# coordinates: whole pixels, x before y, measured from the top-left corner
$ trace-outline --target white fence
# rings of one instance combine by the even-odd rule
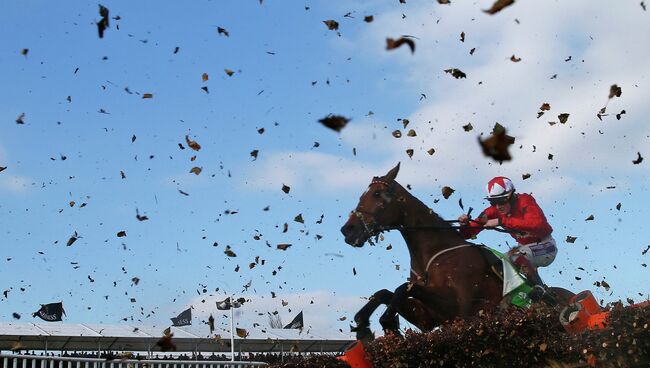
[[[1,368],[242,368],[266,366],[268,363],[258,362],[237,362],[194,360],[187,360],[183,361],[175,360],[143,360],[121,359],[110,360],[93,358],[79,358],[26,355],[14,355],[0,354]]]

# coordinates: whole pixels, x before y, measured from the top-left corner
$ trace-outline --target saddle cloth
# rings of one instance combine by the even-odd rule
[[[488,247],[484,247],[492,252],[501,262],[499,262],[502,266],[503,288],[503,296],[507,295],[514,290],[526,283],[526,281],[511,263],[508,257],[504,254],[499,252],[494,249]],[[497,266],[496,264],[492,266]]]

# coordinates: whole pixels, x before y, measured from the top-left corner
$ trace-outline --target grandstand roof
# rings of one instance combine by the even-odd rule
[[[48,323],[0,323],[0,350],[9,350],[19,342],[23,350],[74,351],[161,351],[156,343],[162,335],[162,328],[122,325],[72,324],[54,322]],[[323,337],[297,330],[281,329],[251,330],[246,338],[234,337],[235,352],[279,352],[283,351],[320,352],[340,352],[353,340],[347,335]],[[201,337],[176,327],[170,327],[173,334],[172,342],[176,345],[178,352],[230,352],[230,338],[229,334],[214,338]]]

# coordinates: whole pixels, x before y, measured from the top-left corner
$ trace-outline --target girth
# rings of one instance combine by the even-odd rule
[[[428,270],[430,266],[437,257],[447,252],[462,248],[474,245],[470,243],[464,243],[459,245],[449,248],[444,249],[434,254],[429,260],[426,265],[424,269],[424,275],[422,276],[417,273],[412,267],[410,272],[416,276],[416,280],[424,280],[423,284],[426,285],[428,282]]]

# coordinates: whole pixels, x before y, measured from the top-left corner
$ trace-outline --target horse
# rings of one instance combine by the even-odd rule
[[[492,265],[498,261],[489,249],[469,242],[450,224],[410,193],[395,180],[399,171],[399,163],[383,177],[374,177],[341,230],[346,243],[354,247],[360,247],[385,231],[398,230],[406,241],[410,257],[410,275],[409,280],[396,288],[394,292],[384,289],[377,291],[354,317],[357,340],[368,341],[374,337],[369,327],[369,317],[382,304],[388,307],[379,319],[385,333],[399,334],[399,315],[422,331],[430,331],[444,322],[459,318],[463,319],[478,314],[480,310],[489,311],[505,305],[503,294],[503,281],[492,269]],[[550,287],[549,290],[559,305],[566,305],[574,293],[562,288]]]

